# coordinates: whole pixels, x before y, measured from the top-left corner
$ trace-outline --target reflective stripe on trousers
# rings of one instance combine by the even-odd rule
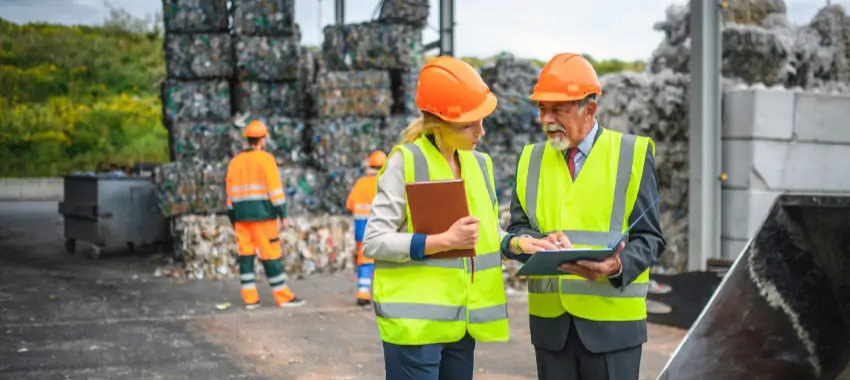
[[[580,279],[550,277],[542,279],[530,279],[528,285],[528,293],[545,294],[559,293],[558,286],[558,280],[561,284],[561,294],[570,295],[591,295],[610,298],[645,298],[649,287],[649,283],[634,283],[630,284],[623,289],[617,289],[607,281],[595,281]]]
[[[622,135],[620,147],[611,217],[608,231],[563,230],[572,243],[577,245],[598,246],[608,246],[621,236],[624,224],[627,192],[631,178],[631,174],[634,158],[634,149],[637,137],[633,135]],[[525,198],[525,211],[533,228],[547,234],[556,231],[542,231],[537,220],[537,207],[539,191],[539,181],[546,142],[534,144],[529,161]]]
[[[456,306],[410,303],[398,303],[386,302],[382,303],[374,302],[375,312],[378,317],[385,318],[396,318],[448,322],[467,321],[467,312],[468,310],[470,324],[479,323],[485,323],[508,319],[507,305],[503,304],[477,309],[469,309],[465,306]]]

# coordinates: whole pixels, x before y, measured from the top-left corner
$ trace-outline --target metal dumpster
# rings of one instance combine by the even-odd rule
[[[77,240],[93,243],[93,247],[88,254],[90,258],[98,258],[106,246],[125,246],[131,251],[137,246],[162,243],[169,237],[167,220],[160,213],[157,205],[156,188],[149,177],[129,176],[118,176],[110,174],[98,174],[94,175],[77,174],[64,176],[64,201],[59,203],[59,212],[64,218],[64,233],[66,240],[66,253],[74,254]]]
[[[735,380],[829,380],[850,378],[850,277],[850,196],[826,195],[783,195],[777,200],[762,226],[737,259],[701,315],[696,321],[660,375],[659,380],[697,380],[712,379]]]

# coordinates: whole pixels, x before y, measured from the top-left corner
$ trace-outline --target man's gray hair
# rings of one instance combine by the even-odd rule
[[[590,94],[584,98],[579,101],[578,102],[578,113],[582,113],[587,105],[593,102],[598,102],[599,95],[595,94]]]

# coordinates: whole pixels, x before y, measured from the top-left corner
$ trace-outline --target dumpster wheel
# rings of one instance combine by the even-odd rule
[[[88,254],[88,258],[96,260],[101,257],[104,246],[92,245],[91,249]]]
[[[71,238],[67,238],[69,239],[66,239],[64,249],[65,247],[65,252],[70,255],[72,255],[76,253],[76,240]]]

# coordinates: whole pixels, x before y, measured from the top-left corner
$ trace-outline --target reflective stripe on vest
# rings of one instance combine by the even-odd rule
[[[609,189],[601,199],[593,199],[592,187],[579,187],[572,181],[570,197],[591,198],[594,205],[583,210],[585,217],[572,220],[570,229],[558,229],[567,223],[564,219],[558,220],[557,213],[550,212],[548,206],[559,207],[560,199],[540,199],[541,176],[554,176],[559,168],[547,166],[544,172],[544,160],[553,159],[552,153],[546,153],[547,142],[538,143],[526,149],[527,167],[524,186],[524,208],[531,224],[535,229],[548,233],[563,231],[574,245],[595,248],[610,246],[623,234],[631,207],[628,195],[636,193],[643,167],[643,159],[635,160],[635,151],[646,153],[637,143],[645,138],[605,130],[594,147],[593,166],[588,166],[589,159],[580,175],[588,182]],[[649,285],[648,270],[642,273],[629,285],[621,289],[616,288],[605,278],[593,282],[574,275],[553,277],[535,276],[529,279],[529,312],[533,315],[550,318],[556,317],[567,311],[581,318],[606,321],[623,321],[646,319],[645,299]],[[607,223],[607,231],[602,231],[598,222],[604,222],[593,215],[597,207],[600,213],[607,213],[606,205],[611,205],[610,218]],[[615,141],[620,141],[616,164],[616,173],[602,158],[609,154],[613,157],[612,150],[616,148]],[[549,186],[557,186],[558,181],[548,181],[546,197],[553,198],[553,194],[562,194]],[[584,223],[591,223],[593,231],[576,229]],[[614,178],[604,179],[592,176],[614,174]],[[537,212],[544,213],[545,217],[542,221]],[[598,173],[591,172],[594,168],[603,170]],[[540,205],[539,201],[548,203]]]
[[[609,231],[605,232],[595,231],[569,230],[563,230],[573,244],[579,244],[593,246],[607,246],[622,235],[622,228],[625,216],[626,200],[626,194],[631,178],[631,170],[633,165],[636,136],[632,135],[623,135],[620,147],[616,178],[614,202],[611,215]],[[528,170],[528,178],[525,196],[526,213],[533,228],[547,234],[556,231],[542,231],[537,220],[537,206],[539,190],[539,184],[538,179],[540,175],[546,142],[542,142],[534,145],[531,155]]]
[[[489,196],[487,211],[493,214],[489,217],[480,217],[482,225],[493,225],[493,233],[481,233],[476,248],[478,254],[471,259],[431,259],[399,263],[375,260],[375,286],[373,300],[382,340],[395,344],[416,345],[460,340],[467,332],[479,341],[505,341],[509,339],[507,305],[502,276],[501,257],[497,233],[496,202],[486,156],[472,151],[481,171],[473,171],[474,165],[462,165],[461,170],[469,191],[475,191],[475,186],[481,186],[478,176],[483,180]],[[438,153],[430,150],[426,153],[421,145],[412,142],[395,148],[390,154],[405,154],[405,183],[432,181],[432,170],[437,180],[451,175],[447,164],[429,169],[429,154],[433,161]],[[470,201],[470,211],[482,212],[482,197]],[[459,152],[461,159],[464,163],[471,163],[472,154]],[[410,224],[406,222],[399,231],[411,231]],[[420,139],[419,144],[431,144],[428,140]],[[426,292],[422,287],[431,288],[432,292]]]

